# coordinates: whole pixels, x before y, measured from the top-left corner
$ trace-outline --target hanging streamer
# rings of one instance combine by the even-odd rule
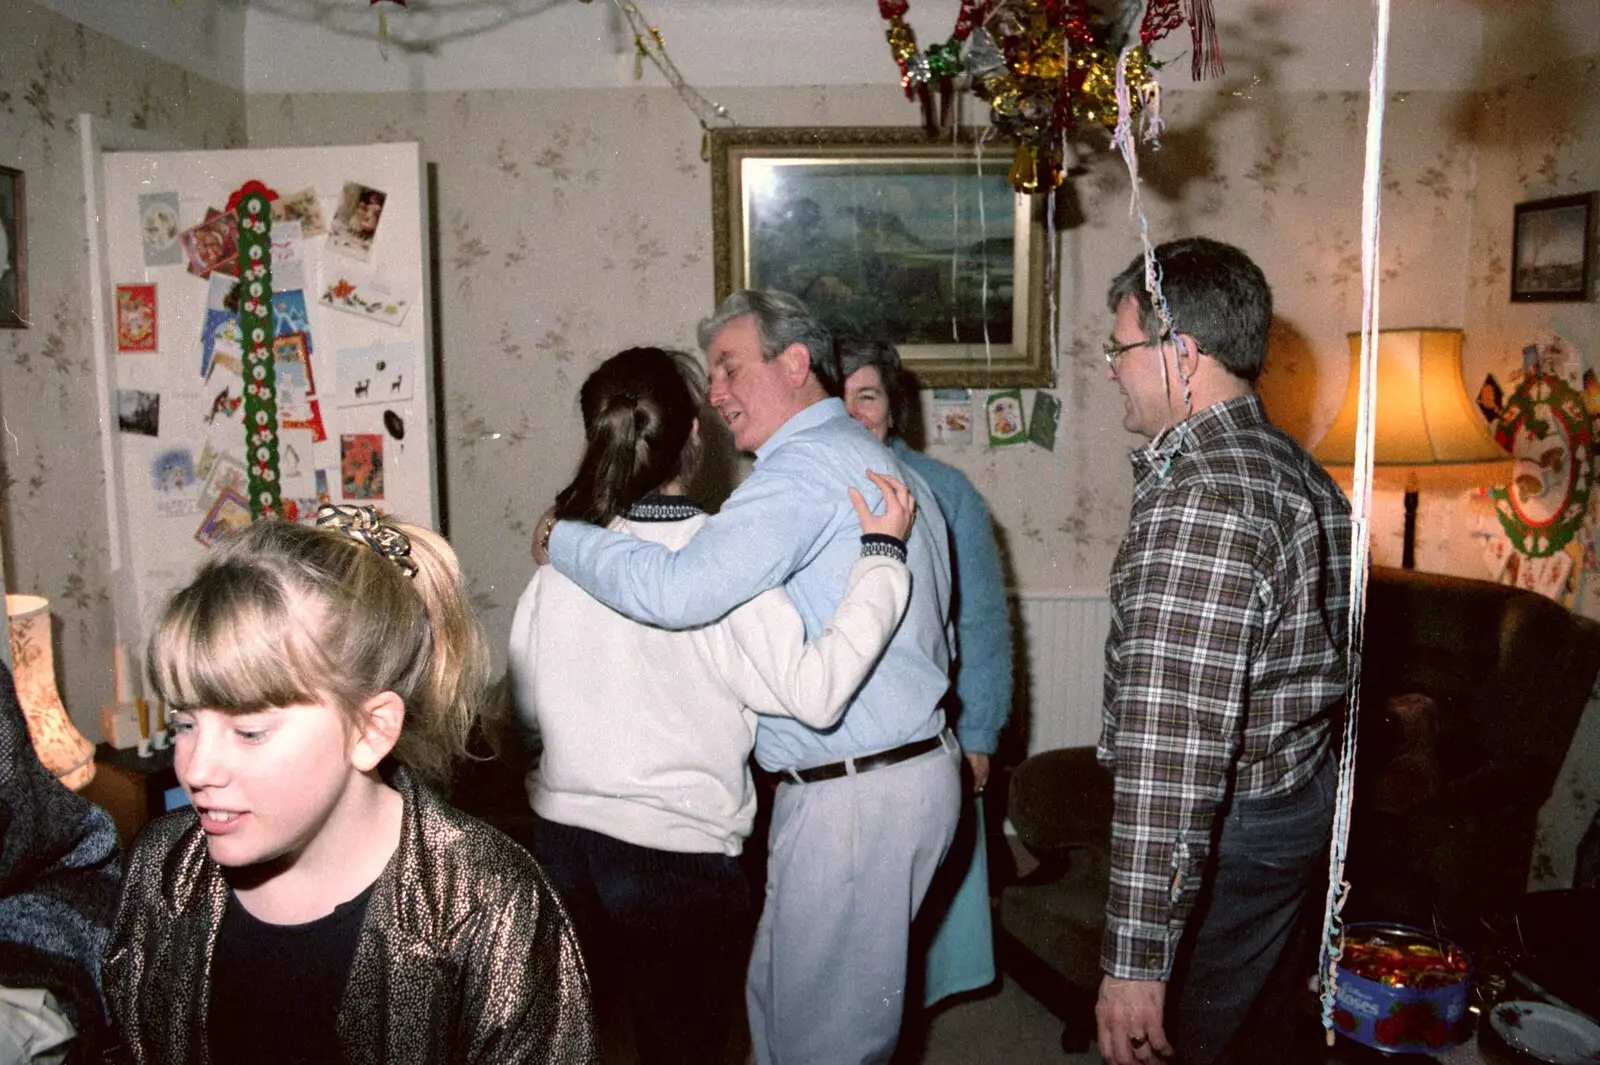
[[[959,171],[953,170],[951,176],[952,228],[950,272],[950,284],[952,292],[956,290],[961,250],[964,242],[960,230]],[[980,145],[977,158],[979,214],[980,224],[979,241],[986,239],[986,232],[982,224],[983,210],[982,163]],[[959,159],[962,134],[959,125],[950,128],[952,159]],[[958,325],[958,315],[953,305],[950,320],[952,343],[961,343]],[[987,292],[987,263],[985,258],[980,260],[980,266],[983,290],[980,297],[986,300]]]
[[[647,59],[654,65],[681,99],[693,112],[703,131],[701,153],[702,161],[710,161],[709,132],[714,123],[734,124],[729,111],[723,104],[706,97],[688,83],[667,53],[664,38],[659,28],[652,25],[632,0],[612,0],[613,5],[628,25],[633,34],[636,53],[634,77],[637,81],[643,77],[643,62]]]
[[[1133,121],[1135,110],[1127,76],[1128,62],[1140,45],[1131,42],[1123,51],[1117,62],[1115,73],[1115,89],[1117,105],[1117,119],[1112,136],[1113,144],[1122,156],[1130,177],[1130,216],[1137,219],[1145,270],[1145,286],[1162,327],[1161,337],[1176,336],[1175,326],[1161,287],[1161,269],[1150,238],[1148,219],[1142,204],[1136,140]],[[1171,389],[1168,360],[1164,357],[1160,360],[1164,393],[1170,401]],[[1158,118],[1154,127],[1145,122],[1145,140],[1151,140],[1160,127]],[[1183,384],[1186,406],[1190,404],[1187,379]]]
[[[389,46],[390,42],[387,19],[387,9],[379,6],[379,33],[378,37],[380,54],[381,58],[387,61],[389,54]],[[369,0],[369,7],[385,3],[394,3],[402,7],[407,6],[407,0]]]
[[[981,317],[986,373],[992,370],[992,343],[989,330],[988,311],[989,279],[987,266],[988,258],[986,254],[980,260],[983,272],[981,294]],[[992,133],[991,129],[987,128],[978,136],[976,157],[979,180],[979,204],[980,238],[987,246],[987,215],[983,182],[983,151]]]
[[[1225,73],[1211,0],[1188,0],[1192,47],[1192,78],[1197,81],[1209,76],[1216,76]]]
[[[1374,414],[1379,309],[1379,280],[1381,157],[1390,10],[1389,0],[1374,0],[1375,20],[1362,198],[1362,267],[1363,297],[1360,360],[1352,371],[1359,374],[1358,410],[1352,493],[1352,541],[1347,646],[1347,700],[1329,860],[1329,883],[1325,902],[1321,1000],[1322,1023],[1329,1046],[1334,1040],[1333,1015],[1343,938],[1342,910],[1352,889],[1344,878],[1355,768],[1361,656],[1366,597],[1372,483]]]

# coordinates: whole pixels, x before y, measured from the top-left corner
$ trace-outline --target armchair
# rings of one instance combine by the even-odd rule
[[[1549,796],[1600,667],[1600,625],[1531,592],[1483,581],[1374,567],[1368,586],[1357,770],[1346,877],[1353,886],[1345,918],[1395,920],[1439,929],[1471,950],[1491,917],[1511,913],[1524,892],[1539,809]],[[996,936],[1003,967],[1023,988],[1063,1019],[1066,1049],[1083,1050],[1094,1033],[1093,1009],[1107,883],[1111,785],[1089,747],[1044,752],[1024,760],[1011,775],[1008,812],[1019,842],[1040,864],[1002,889]]]

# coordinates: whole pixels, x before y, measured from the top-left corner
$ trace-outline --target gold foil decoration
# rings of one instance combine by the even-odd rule
[[[1016,190],[1029,193],[1038,191],[1039,186],[1038,163],[1038,148],[1034,143],[1025,141],[1019,143],[1007,180]]]

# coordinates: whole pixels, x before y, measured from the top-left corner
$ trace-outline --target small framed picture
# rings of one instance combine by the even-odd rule
[[[25,186],[24,172],[0,165],[0,328],[28,328]]]
[[[1582,301],[1587,298],[1590,274],[1589,261],[1595,192],[1545,199],[1518,204],[1515,208],[1511,284],[1511,301]]]

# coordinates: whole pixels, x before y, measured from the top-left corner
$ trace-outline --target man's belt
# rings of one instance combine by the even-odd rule
[[[883,751],[818,766],[796,769],[792,768],[779,771],[780,778],[792,783],[813,783],[847,776],[853,770],[858,774],[893,765],[932,751],[943,743],[942,733]]]

